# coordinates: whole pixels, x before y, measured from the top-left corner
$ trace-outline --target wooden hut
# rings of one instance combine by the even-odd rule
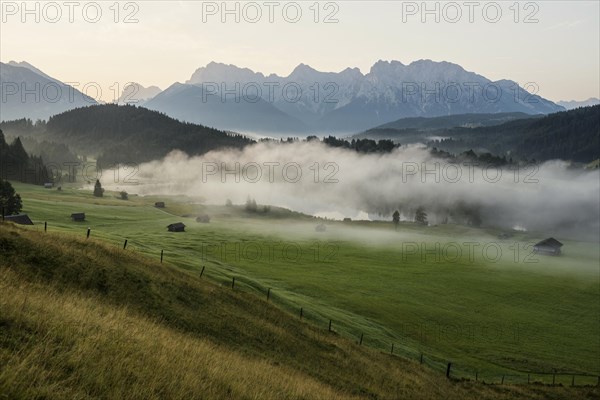
[[[539,243],[535,244],[533,249],[535,253],[539,254],[552,255],[556,256],[561,254],[561,248],[563,244],[557,240],[553,238],[549,238],[539,242]]]
[[[34,225],[33,223],[27,214],[18,214],[16,215],[10,215],[4,216],[4,220],[7,221],[22,225]]]
[[[72,214],[71,215],[71,219],[75,222],[81,222],[85,221],[86,215],[85,217],[85,213],[74,213]]]

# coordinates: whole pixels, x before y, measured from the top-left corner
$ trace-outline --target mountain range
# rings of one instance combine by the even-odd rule
[[[347,68],[338,73],[318,71],[305,64],[299,64],[289,76],[267,75],[245,68],[213,62],[196,70],[184,84],[177,82],[161,92],[158,87],[125,87],[118,103],[128,103],[132,97],[139,101],[134,104],[164,113],[179,120],[245,133],[290,135],[355,133],[403,118],[412,117],[433,117],[475,113],[523,113],[533,115],[563,111],[564,107],[536,95],[532,95],[512,81],[506,80],[493,81],[452,63],[421,60],[406,65],[398,61],[377,61],[365,75],[357,68]],[[71,87],[47,75],[37,68],[25,62],[1,64],[2,102],[0,121],[20,118],[43,119],[74,108],[96,104],[94,100]],[[21,88],[30,88],[40,88],[41,97],[23,93]]]
[[[348,68],[338,73],[321,72],[301,63],[287,78],[272,74],[267,76],[249,69],[213,62],[195,71],[186,83],[176,83],[144,105],[149,108],[161,111],[180,119],[243,132],[282,133],[306,132],[317,133],[353,133],[405,117],[428,117],[472,113],[519,112],[529,114],[546,114],[564,110],[564,108],[539,96],[530,94],[514,82],[507,80],[492,81],[452,63],[421,60],[405,65],[398,61],[377,61],[366,75],[356,68]]]
[[[575,108],[592,106],[600,104],[600,99],[598,98],[589,98],[589,99],[582,101],[574,101],[576,100],[568,101],[560,101],[556,103],[568,110],[575,109]]]

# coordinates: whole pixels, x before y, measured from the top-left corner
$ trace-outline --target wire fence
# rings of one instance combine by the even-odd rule
[[[434,370],[444,374],[450,379],[480,382],[484,384],[505,385],[555,385],[575,387],[600,387],[600,375],[581,372],[574,372],[551,369],[544,371],[523,371],[508,369],[506,373],[490,372],[455,363],[442,357],[424,353],[419,350],[400,342],[389,342],[379,337],[370,337],[356,327],[330,318],[321,311],[300,307],[295,303],[284,297],[278,295],[276,291],[260,282],[247,277],[235,275],[232,270],[221,269],[217,275],[212,273],[204,264],[198,271],[200,277],[207,277],[216,283],[234,290],[241,290],[260,296],[265,296],[266,301],[272,303],[305,321],[330,332],[355,341],[359,345],[364,345],[392,355],[414,360]],[[118,243],[115,252],[128,251],[139,252],[141,244],[132,245],[127,238]],[[167,261],[168,254],[162,249],[155,255],[162,263]],[[90,238],[91,232],[89,228],[85,231],[86,238]],[[48,232],[48,224],[44,221],[43,231]],[[148,255],[150,249],[146,248],[142,252]]]

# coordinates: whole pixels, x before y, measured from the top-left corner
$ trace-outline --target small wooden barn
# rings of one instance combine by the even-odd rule
[[[155,205],[153,205],[157,208],[165,208],[165,202],[161,202],[163,201],[159,202],[155,202]]]
[[[176,222],[178,223],[174,223],[167,226],[169,232],[184,232],[185,230],[185,224],[184,224],[181,222]]]
[[[34,225],[33,223],[27,214],[18,214],[16,215],[10,215],[4,216],[4,220],[7,221],[22,225]]]
[[[539,243],[535,244],[533,249],[535,253],[539,254],[552,255],[556,256],[561,254],[561,248],[563,244],[557,240],[553,238],[549,238],[539,242]]]
[[[85,213],[74,213],[72,214],[71,215],[71,219],[76,222],[81,222],[85,221],[86,215],[85,217]]]

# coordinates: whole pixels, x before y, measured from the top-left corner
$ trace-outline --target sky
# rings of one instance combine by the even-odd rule
[[[92,83],[100,93],[87,92],[93,97],[112,102],[127,83],[134,81],[146,86],[157,85],[163,90],[175,82],[186,82],[196,69],[213,61],[233,64],[267,74],[289,75],[297,64],[303,63],[321,71],[340,71],[348,67],[358,67],[365,74],[377,60],[398,60],[405,64],[421,59],[452,62],[493,80],[510,79],[530,88],[549,100],[582,100],[600,96],[600,1],[469,1],[446,2],[374,1],[258,1],[254,2],[168,1],[122,1],[26,2],[1,0],[0,61],[27,61],[51,76],[64,82],[76,82],[81,85]]]

